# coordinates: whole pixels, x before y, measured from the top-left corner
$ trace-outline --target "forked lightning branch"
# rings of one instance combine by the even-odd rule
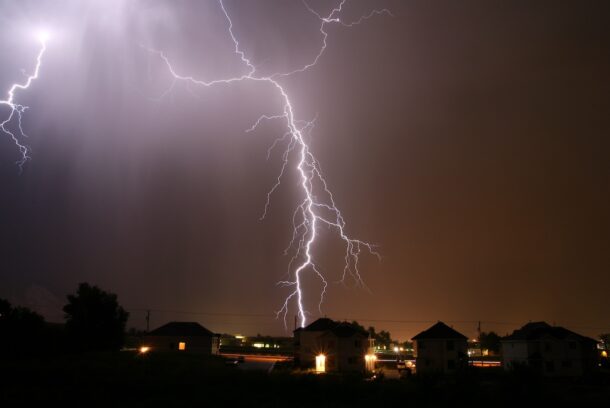
[[[171,92],[177,82],[187,82],[201,87],[226,86],[238,82],[252,82],[265,83],[277,92],[282,102],[277,111],[263,113],[248,131],[255,131],[262,121],[282,121],[286,129],[273,144],[269,150],[283,143],[285,147],[282,166],[276,181],[268,193],[262,218],[266,216],[272,195],[280,185],[287,167],[291,165],[295,166],[302,197],[296,205],[292,218],[292,237],[286,252],[293,254],[288,265],[288,279],[278,282],[279,286],[288,288],[288,293],[276,315],[283,318],[285,326],[288,314],[293,307],[296,312],[301,326],[306,326],[308,312],[305,303],[305,277],[310,274],[321,282],[317,308],[321,311],[329,281],[317,264],[314,248],[321,227],[330,227],[344,243],[344,265],[338,280],[353,279],[357,285],[365,286],[359,270],[359,259],[363,252],[380,257],[371,244],[348,235],[345,221],[326,182],[319,165],[306,140],[307,133],[314,127],[314,120],[302,120],[297,117],[292,101],[282,81],[314,68],[327,49],[327,26],[333,24],[349,27],[359,24],[376,15],[392,15],[387,9],[374,10],[353,21],[344,21],[341,16],[347,0],[343,0],[325,16],[316,11],[303,1],[304,11],[314,14],[320,22],[321,46],[312,56],[309,63],[288,72],[278,72],[268,75],[260,75],[246,50],[242,49],[233,29],[233,22],[223,0],[219,0],[219,5],[227,21],[227,33],[234,45],[234,52],[243,67],[244,73],[234,77],[207,80],[198,78],[194,75],[179,72],[163,51],[144,47],[159,57],[173,77],[172,84],[166,93]],[[34,71],[23,84],[18,83],[9,88],[7,100],[0,100],[0,104],[10,107],[8,116],[0,125],[0,129],[13,140],[22,155],[18,163],[20,167],[29,159],[29,150],[24,140],[25,136],[21,123],[23,114],[27,107],[16,102],[17,91],[27,89],[38,76],[48,36],[43,32],[39,38],[41,46]]]

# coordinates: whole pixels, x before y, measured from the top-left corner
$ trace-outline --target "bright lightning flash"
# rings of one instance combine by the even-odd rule
[[[234,51],[248,72],[235,77],[207,81],[198,79],[193,76],[179,74],[162,51],[148,50],[159,55],[174,78],[170,91],[178,80],[201,86],[227,85],[235,82],[248,81],[265,82],[277,90],[283,102],[280,112],[269,115],[262,115],[248,131],[254,131],[263,120],[283,120],[286,126],[286,133],[275,141],[269,151],[279,143],[289,140],[283,156],[283,164],[277,180],[268,194],[262,218],[266,216],[269,207],[271,194],[279,187],[281,179],[288,164],[291,152],[296,151],[298,159],[296,164],[304,197],[293,213],[293,235],[286,252],[295,251],[288,265],[288,276],[293,277],[288,280],[278,282],[278,285],[292,289],[277,314],[283,316],[285,327],[291,301],[295,303],[301,327],[305,327],[308,315],[304,303],[303,274],[312,273],[320,280],[322,287],[318,309],[320,309],[329,283],[316,264],[313,249],[320,225],[334,229],[345,245],[345,263],[340,281],[344,282],[349,275],[358,285],[365,287],[358,268],[359,258],[363,250],[379,257],[372,244],[352,238],[346,233],[346,223],[322,174],[319,164],[307,144],[305,137],[313,128],[315,120],[303,121],[296,119],[293,105],[288,94],[279,80],[313,68],[326,50],[328,33],[324,30],[328,24],[338,24],[348,27],[354,26],[375,15],[385,14],[392,15],[387,9],[375,10],[355,21],[345,22],[341,20],[340,15],[346,0],[342,0],[327,16],[322,16],[305,3],[305,7],[319,19],[322,38],[322,45],[310,63],[302,67],[286,73],[275,73],[265,76],[258,75],[256,68],[242,49],[233,31],[233,23],[222,0],[218,1],[227,20],[229,33],[235,46]]]
[[[37,37],[39,41],[43,44],[45,44],[48,40],[50,36],[50,33],[46,30],[39,30],[37,33]]]
[[[24,144],[22,140],[27,137],[22,126],[22,118],[23,114],[29,107],[15,102],[16,93],[20,90],[28,89],[34,80],[38,78],[42,62],[42,58],[46,50],[46,45],[49,38],[49,32],[45,30],[41,30],[36,33],[36,37],[40,44],[40,48],[36,60],[36,65],[33,73],[27,76],[23,83],[15,83],[9,88],[6,99],[0,101],[0,105],[6,105],[9,109],[9,115],[0,124],[0,130],[11,138],[21,153],[21,157],[17,162],[21,170],[23,165],[29,158],[29,148]]]

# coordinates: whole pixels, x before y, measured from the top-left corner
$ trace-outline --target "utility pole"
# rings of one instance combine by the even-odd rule
[[[479,319],[477,327],[477,343],[480,353],[481,358],[483,355],[483,346],[481,342],[481,322]]]
[[[150,329],[149,324],[150,326],[150,310],[147,310],[146,317],[146,332],[148,333]]]

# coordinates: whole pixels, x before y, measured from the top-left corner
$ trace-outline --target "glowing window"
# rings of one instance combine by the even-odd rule
[[[179,342],[178,349],[181,350],[185,350],[186,348],[186,343],[184,342]]]
[[[377,359],[376,355],[374,354],[366,354],[365,357],[365,367],[367,371],[374,371],[375,369],[375,362]]]
[[[316,363],[316,372],[321,373],[325,372],[325,368],[326,356],[322,354],[318,355],[317,355],[315,359]]]

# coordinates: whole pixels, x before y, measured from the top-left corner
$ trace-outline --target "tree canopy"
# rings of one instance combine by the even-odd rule
[[[118,350],[123,346],[125,339],[125,326],[129,315],[118,303],[116,295],[102,290],[96,286],[92,286],[87,283],[81,283],[78,287],[76,294],[67,296],[68,302],[63,309],[66,315],[66,330],[73,347],[79,350]]]
[[[497,354],[500,350],[500,342],[501,338],[496,332],[491,331],[489,332],[481,332],[478,339],[480,343],[482,349],[487,349]]]
[[[359,328],[364,331],[366,331],[369,333],[370,337],[374,339],[377,346],[383,346],[390,347],[391,344],[395,342],[395,341],[391,339],[391,335],[389,331],[381,330],[380,332],[376,332],[375,327],[371,326],[367,329],[356,321],[353,321],[351,324]]]
[[[44,318],[36,312],[24,307],[14,307],[6,300],[0,298],[0,350],[10,353],[18,353],[29,352],[38,346],[42,334],[45,328]]]

